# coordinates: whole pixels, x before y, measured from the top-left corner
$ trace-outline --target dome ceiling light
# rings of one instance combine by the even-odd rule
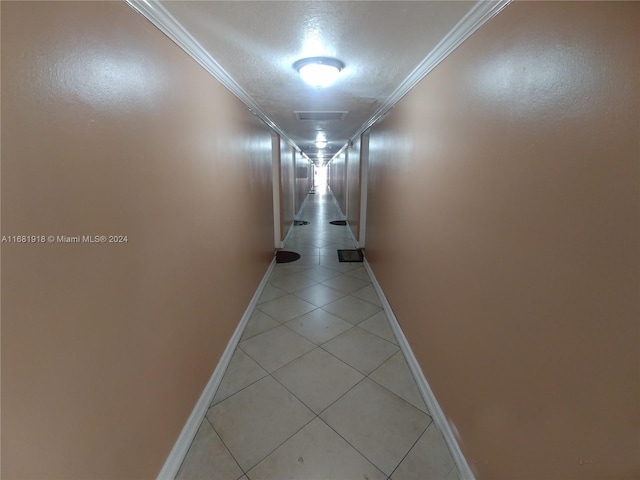
[[[330,86],[337,78],[340,72],[345,66],[343,62],[334,58],[324,57],[311,57],[296,61],[293,66],[300,74],[305,82],[314,87],[322,88]]]

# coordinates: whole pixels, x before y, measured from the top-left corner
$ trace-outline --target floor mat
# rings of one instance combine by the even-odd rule
[[[337,250],[339,262],[363,262],[364,256],[361,250],[357,249],[358,250]]]
[[[295,252],[281,250],[276,252],[276,263],[288,263],[293,262],[299,259],[300,259],[301,255]]]

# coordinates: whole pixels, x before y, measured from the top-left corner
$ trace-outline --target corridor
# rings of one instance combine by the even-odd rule
[[[7,480],[152,480],[199,479],[444,480],[640,478],[640,324],[640,214],[640,142],[640,2],[409,1],[189,1],[149,0],[24,2],[0,1],[2,59],[1,410],[0,478]],[[364,263],[339,263],[336,249],[365,248]],[[283,248],[303,255],[296,262],[275,264],[274,253]]]
[[[285,247],[302,255],[297,262],[277,264],[246,327],[219,388],[177,476],[181,480],[205,478],[251,480],[298,478],[313,479],[439,479],[458,479],[458,473],[444,440],[430,417],[363,263],[339,263],[336,250],[355,248],[347,227],[331,225],[329,221],[341,218],[328,189],[309,194],[299,217],[310,224],[296,226]]]

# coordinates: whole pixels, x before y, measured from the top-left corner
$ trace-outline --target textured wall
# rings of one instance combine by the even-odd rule
[[[360,148],[361,142],[359,138],[350,149],[348,154],[347,173],[346,177],[347,181],[347,209],[346,213],[349,226],[355,239],[359,240],[360,220],[361,190],[361,167]]]
[[[338,155],[329,163],[328,174],[328,180],[329,186],[343,214],[346,214],[347,209],[346,202],[346,183],[347,179],[346,174],[346,164],[347,152],[344,151]]]
[[[371,132],[367,246],[367,257],[393,308],[417,358],[444,411],[460,432],[462,450],[482,479],[640,478],[638,447],[639,364],[639,242],[638,193],[640,102],[639,38],[640,10],[639,2],[514,2],[462,45],[400,101],[384,121]]]
[[[295,210],[295,160],[293,148],[282,138],[280,141],[280,187],[281,195],[280,200],[281,216],[281,228],[282,240],[285,239],[294,220]]]
[[[295,155],[296,175],[295,182],[295,209],[296,215],[299,214],[301,208],[312,186],[312,181],[310,164],[306,159],[296,152]]]
[[[127,243],[84,243],[2,244],[2,479],[155,478],[209,378],[273,256],[271,134],[244,105],[139,14],[120,2],[2,2],[2,235],[127,235]]]

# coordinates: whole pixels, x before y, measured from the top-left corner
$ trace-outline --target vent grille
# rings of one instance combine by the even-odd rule
[[[347,111],[295,111],[295,116],[297,120],[306,121],[327,121],[344,120],[349,112]]]

